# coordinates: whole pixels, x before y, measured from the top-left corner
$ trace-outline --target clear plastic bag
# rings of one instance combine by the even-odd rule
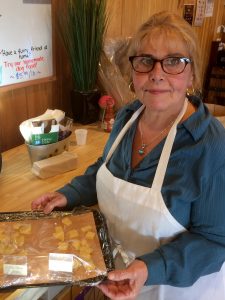
[[[129,54],[129,49],[131,41],[131,38],[127,38],[115,39],[109,39],[104,46],[104,50],[101,57],[99,69],[98,80],[99,85],[108,95],[112,96],[115,101],[115,109],[118,110],[122,106],[131,101],[135,98],[134,92],[130,89],[131,75],[131,71],[129,62],[128,58]]]
[[[64,284],[75,284],[81,286],[94,286],[106,278],[108,272],[114,268],[110,242],[104,217],[98,210],[94,210],[87,208],[80,208],[70,212],[64,212],[56,211],[48,215],[38,212],[30,212],[0,213],[0,289],[15,287],[40,286]]]

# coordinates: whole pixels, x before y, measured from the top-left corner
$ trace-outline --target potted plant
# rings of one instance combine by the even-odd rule
[[[98,104],[98,100],[101,94],[96,85],[100,58],[101,52],[103,48],[104,37],[106,30],[107,21],[106,4],[106,0],[67,0],[67,4],[64,11],[60,12],[59,19],[59,27],[62,39],[68,55],[70,64],[74,87],[73,91],[71,93],[71,105],[74,119],[82,124],[86,124],[94,122],[98,119],[99,109]]]

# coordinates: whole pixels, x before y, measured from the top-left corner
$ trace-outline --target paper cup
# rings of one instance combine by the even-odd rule
[[[87,136],[87,129],[76,129],[75,132],[76,139],[77,145],[84,145],[86,144]]]

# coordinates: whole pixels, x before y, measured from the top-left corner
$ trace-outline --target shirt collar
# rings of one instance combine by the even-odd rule
[[[201,138],[207,129],[212,118],[212,116],[207,107],[202,101],[200,98],[195,97],[193,102],[191,97],[190,99],[189,97],[189,101],[193,103],[196,107],[197,108],[195,112],[186,120],[181,124],[177,127],[185,127],[186,129],[191,135],[194,140],[197,141]]]
[[[178,125],[178,129],[184,127],[190,134],[195,141],[198,141],[206,131],[209,124],[211,122],[212,116],[207,107],[202,101],[199,97],[188,97],[188,100],[194,104],[196,108],[196,110],[189,118],[185,120],[182,124]],[[126,107],[126,109],[127,113],[131,115],[143,104],[138,100],[136,100]]]

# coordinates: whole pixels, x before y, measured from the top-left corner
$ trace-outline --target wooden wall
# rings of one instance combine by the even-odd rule
[[[55,68],[56,76],[55,80],[33,85],[14,89],[14,85],[8,89],[0,88],[0,143],[2,151],[6,150],[23,143],[19,130],[19,124],[26,119],[42,114],[48,108],[56,108],[63,109],[70,116],[70,93],[71,85],[70,71],[65,52],[56,31],[53,40],[55,51]],[[182,15],[182,7],[178,9],[178,0],[108,0],[109,22],[107,37],[124,37],[131,36],[138,26],[152,14],[162,10],[168,10],[176,12]],[[202,78],[204,76],[207,65],[211,43],[217,37],[216,30],[218,26],[225,23],[224,0],[214,0],[214,8],[213,17],[205,18],[202,27],[194,27],[198,36],[201,49],[202,71]],[[65,5],[66,1],[58,0],[52,0],[53,10],[53,20],[56,11],[60,11],[62,5]]]

